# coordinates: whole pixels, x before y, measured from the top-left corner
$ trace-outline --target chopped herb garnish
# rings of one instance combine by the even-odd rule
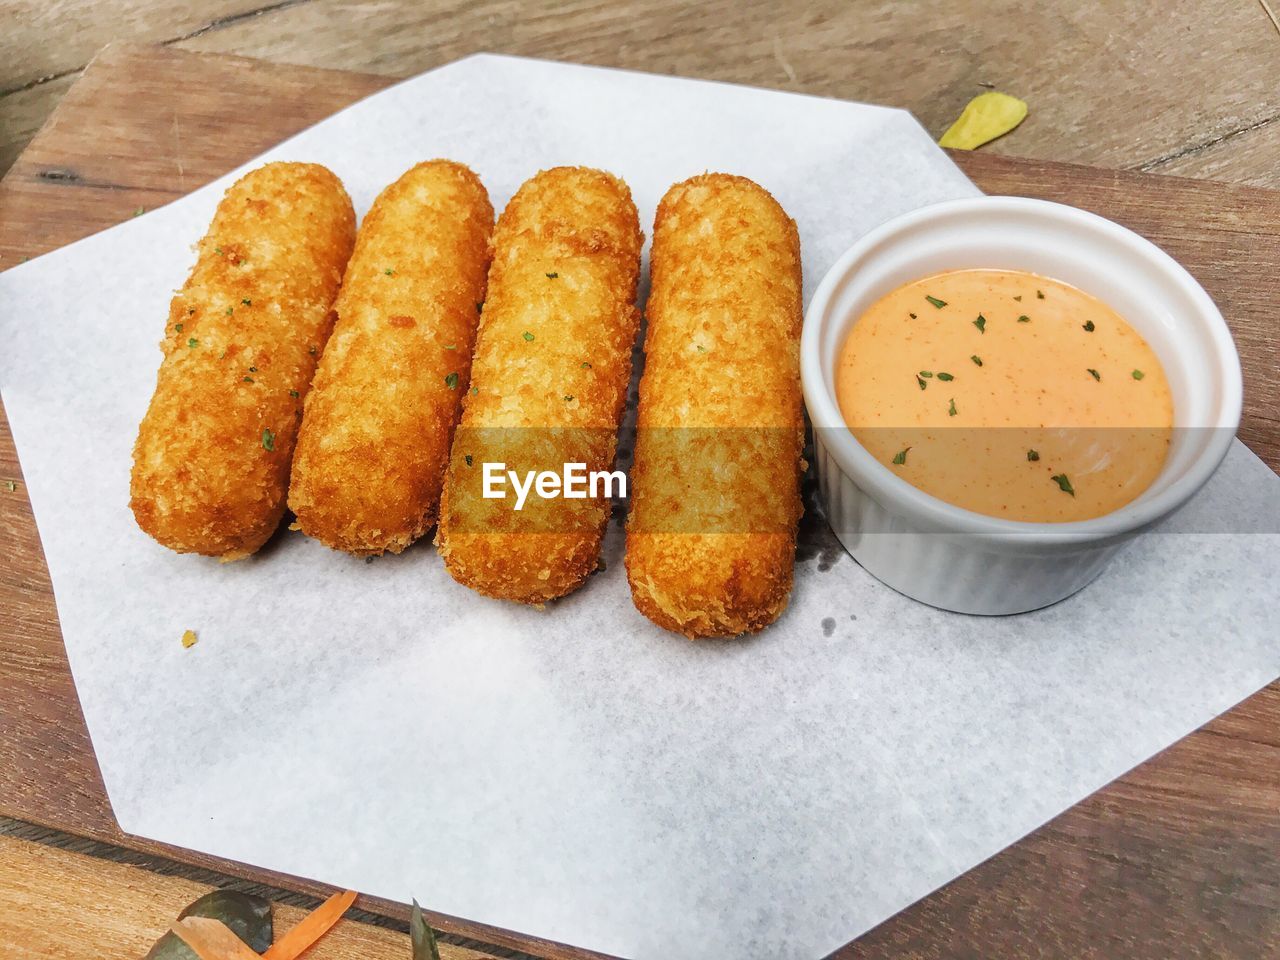
[[[1075,492],[1066,474],[1054,475],[1051,479],[1058,484],[1060,490],[1069,494],[1074,497]]]
[[[384,274],[388,276],[393,276],[395,273],[395,269],[391,268],[384,269]]]
[[[916,379],[920,389],[922,390],[926,389],[927,385],[926,381],[924,379],[917,375]]]
[[[275,434],[269,429],[264,429],[262,435],[262,440],[261,440],[263,448],[269,452],[273,452],[274,448]]]
[[[552,279],[558,278],[559,275],[558,272],[548,272],[545,277]]]
[[[1026,315],[1020,315],[1017,319],[1017,323],[1030,323],[1030,317]]]
[[[233,314],[234,307],[230,306],[226,308],[225,313],[228,316],[234,315]]]
[[[216,246],[215,249],[215,254],[219,255],[223,255],[223,250],[221,246]]]
[[[695,344],[695,348],[698,352],[702,353],[706,352],[706,348],[700,344]]]
[[[196,313],[196,308],[191,306],[188,310],[188,315],[192,315]]]
[[[477,314],[482,313],[483,306],[483,302],[476,302],[475,306]]]
[[[184,324],[180,322],[174,326],[175,332],[183,332]]]
[[[1030,462],[1034,462],[1039,461],[1040,457],[1039,452],[1033,449],[1028,449],[1026,456],[1026,459]]]
[[[940,381],[950,381],[954,380],[954,376],[947,372],[940,372],[936,375]]]
[[[930,378],[933,377],[933,373],[930,371],[925,371],[923,370],[919,372],[919,376],[926,378]]]
[[[1094,332],[1096,328],[1094,323],[1091,319],[1084,324],[1083,323],[1082,328],[1087,332]]]
[[[980,333],[985,333],[986,318],[980,314],[976,320],[972,322],[976,326]]]
[[[976,365],[980,367],[983,366],[983,362],[981,358],[977,355],[971,355],[971,359],[974,363]]]
[[[252,372],[257,372],[257,370],[256,366],[250,366],[249,371]]]
[[[911,447],[907,447],[897,453],[894,457],[892,462],[896,465],[904,465],[906,462],[907,454]]]
[[[470,390],[471,395],[478,395],[479,391],[478,388],[473,386]]]
[[[459,376],[457,372],[452,372],[443,379],[445,383],[451,391],[457,387],[459,380]]]
[[[956,406],[954,399],[950,399],[948,412],[949,416],[956,416],[958,412]]]
[[[575,399],[573,395],[564,395],[564,402],[571,402]]]
[[[254,379],[247,375],[241,378],[243,382],[254,383]]]
[[[452,351],[457,349],[456,344],[448,344],[444,345],[444,349]]]
[[[1132,371],[1132,375],[1133,379],[1138,380],[1142,380],[1145,375],[1143,371],[1136,369]]]
[[[1045,299],[1045,295],[1041,290],[1037,289],[1036,293],[1037,299]]]
[[[1095,369],[1091,368],[1087,368],[1087,372],[1097,381],[1101,380],[1100,373]]]
[[[1021,302],[1022,300],[1022,295],[1017,295],[1013,297],[1013,300],[1017,302]]]
[[[917,314],[913,313],[909,313],[909,317],[914,320],[915,319],[917,319]]]
[[[936,308],[940,309],[946,306],[947,302],[939,299],[930,295],[926,295],[926,300]]]
[[[195,338],[188,338],[187,344],[189,348],[194,348],[198,345],[199,341]]]
[[[136,217],[141,215],[145,212],[146,208],[142,206],[138,206],[133,213],[133,216]]]
[[[528,331],[523,332],[523,337],[526,341],[530,342],[534,341],[535,337],[534,334]]]
[[[470,467],[473,463],[473,459],[472,455],[468,454],[464,456],[465,463]]]
[[[590,362],[584,361],[581,363],[581,367],[587,369],[591,369],[592,365]]]
[[[314,345],[309,345],[308,350],[309,354],[313,356],[317,354],[317,347]]]
[[[289,395],[294,398],[299,398],[300,394],[296,389],[292,389],[289,391]]]

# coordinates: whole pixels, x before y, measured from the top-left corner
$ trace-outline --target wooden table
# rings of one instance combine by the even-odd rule
[[[478,51],[503,52],[728,81],[907,107],[937,136],[988,82],[1029,101],[1031,116],[1015,134],[986,149],[1021,156],[1280,187],[1280,35],[1257,0],[1174,0],[1156,5],[1140,0],[1099,3],[962,0],[943,4],[912,0],[809,0],[782,4],[765,0],[462,0],[92,0],[0,0],[0,174],[7,168],[95,53],[107,42],[130,40],[401,78]]]
[[[1280,940],[1280,686],[1273,686],[842,951],[849,956],[1257,956],[1261,944]],[[311,121],[386,83],[376,77],[117,48],[107,52],[66,100],[50,127],[0,187],[0,254],[6,262],[58,246],[193,188]],[[1059,196],[1109,213],[1156,238],[1189,265],[1223,304],[1247,358],[1248,399],[1242,436],[1275,467],[1280,462],[1275,305],[1280,294],[1274,267],[1280,260],[1280,194],[1178,180],[1155,184],[1141,176],[969,154],[960,162],[987,190]],[[74,703],[48,598],[48,584],[24,497],[0,498],[0,533],[15,555],[38,560],[0,569],[0,593],[14,619],[1,625],[0,699],[22,697],[19,724],[0,732],[0,807],[92,839],[95,854],[138,858],[121,848],[141,850],[152,869],[187,871],[162,857],[295,890],[319,892],[319,886],[121,835],[111,818],[83,728],[58,711]],[[444,928],[551,957],[582,957],[585,953],[439,917]],[[179,131],[213,123],[221,149],[191,153],[177,140],[141,139],[160,117]],[[271,130],[221,115],[227,101],[273,115]],[[0,445],[0,479],[19,476],[8,434]],[[362,900],[371,911],[403,919],[401,905]],[[158,899],[152,906],[167,920],[171,905]],[[32,931],[44,928],[35,913],[24,913]]]

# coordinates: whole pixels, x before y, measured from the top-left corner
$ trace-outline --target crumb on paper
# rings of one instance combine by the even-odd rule
[[[195,645],[198,639],[195,631],[188,629],[183,632],[181,639],[182,646],[186,649],[188,649]]]

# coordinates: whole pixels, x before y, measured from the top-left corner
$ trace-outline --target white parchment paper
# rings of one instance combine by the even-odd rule
[[[287,533],[250,561],[227,565],[166,552],[137,530],[127,506],[131,443],[153,386],[168,303],[231,175],[185,199],[0,275],[0,386],[38,522],[77,687],[114,810],[125,831],[475,919],[629,958],[817,958],[979,862],[1280,674],[1275,630],[1280,480],[1238,443],[1208,489],[1163,532],[1146,536],[1082,594],[1036,614],[1000,619],[963,618],[918,605],[881,586],[821,536],[803,550],[790,611],[756,639],[695,644],[653,628],[629,603],[616,524],[606,543],[607,571],[544,613],[483,599],[450,580],[429,543],[367,565]],[[808,292],[839,253],[869,227],[909,208],[977,192],[906,113],[886,109],[713,84],[486,56],[471,58],[404,83],[336,115],[260,158],[320,161],[343,177],[359,209],[416,160],[445,155],[474,166],[499,206],[535,170],[562,163],[603,166],[628,180],[648,231],[657,199],[671,183],[706,169],[743,173],[770,188],[800,225]],[[199,645],[185,651],[177,641],[187,627],[199,631]],[[1244,534],[1269,517],[1269,534]]]

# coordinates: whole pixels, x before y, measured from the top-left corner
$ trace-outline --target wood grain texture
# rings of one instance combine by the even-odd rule
[[[841,956],[1257,957],[1260,944],[1280,937],[1280,686],[1275,684],[852,945]],[[0,268],[128,218],[139,204],[151,207],[178,197],[299,129],[390,82],[382,78],[145,48],[120,47],[102,53],[0,187]],[[1222,305],[1246,359],[1246,418],[1241,435],[1275,468],[1280,465],[1279,386],[1276,367],[1280,286],[1280,195],[1262,190],[966,153],[956,160],[985,190],[1043,196],[1098,210],[1150,236],[1184,262]],[[0,812],[235,875],[312,893],[325,891],[317,884],[122,835],[110,815],[70,679],[25,487],[8,493],[2,480],[21,476],[7,426],[0,430],[0,542],[13,545],[0,577]],[[435,926],[547,957],[582,958],[590,953],[439,916]],[[403,920],[404,905],[368,900],[366,908]]]
[[[133,866],[109,862],[41,844],[0,836],[0,938],[6,960],[51,960],[55,958],[141,958],[185,906],[214,888],[177,877],[157,875]],[[409,935],[344,918],[306,954],[308,960],[337,960],[354,957],[364,960],[407,960],[410,954]],[[307,913],[299,907],[276,904],[272,910],[277,939]],[[493,960],[492,955],[461,946],[440,943],[441,960]]]
[[[1028,3],[1012,0],[969,0],[943,5],[917,0],[819,0],[781,4],[760,0],[563,0],[554,4],[525,0],[381,0],[361,3],[345,0],[101,0],[0,0],[7,29],[0,34],[0,169],[28,137],[32,119],[50,113],[62,91],[37,79],[79,69],[102,44],[129,39],[167,42],[186,49],[247,55],[283,62],[407,76],[478,51],[501,52],[716,79],[907,107],[938,135],[986,82],[1028,99],[1032,115],[1016,132],[988,148],[992,152],[1135,169],[1174,163],[1172,171],[1280,187],[1280,85],[1274,82],[1280,39],[1256,0],[1204,4],[1191,0],[1163,3]],[[11,104],[4,91],[25,90],[25,102]]]

